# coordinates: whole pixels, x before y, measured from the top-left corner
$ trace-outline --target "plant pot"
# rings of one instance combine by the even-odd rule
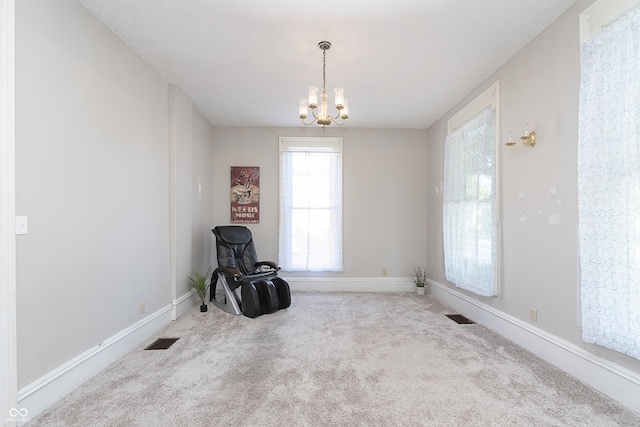
[[[208,306],[206,304],[202,304],[200,307],[200,312],[207,312],[208,310]]]
[[[425,293],[425,288],[424,286],[422,287],[416,287],[416,293],[419,295],[424,295]]]

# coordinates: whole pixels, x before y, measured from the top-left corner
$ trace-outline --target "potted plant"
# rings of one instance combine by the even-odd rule
[[[424,295],[425,291],[424,287],[429,277],[429,273],[425,267],[424,271],[421,267],[415,267],[413,273],[410,273],[410,277],[414,282],[416,286],[416,292],[420,295]]]
[[[200,312],[207,312],[208,308],[205,302],[206,294],[208,289],[210,285],[210,280],[206,280],[210,270],[203,274],[197,272],[192,276],[187,277],[195,289],[198,295],[201,299]]]

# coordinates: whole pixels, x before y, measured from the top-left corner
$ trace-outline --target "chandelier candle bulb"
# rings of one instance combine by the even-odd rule
[[[301,98],[299,101],[299,117],[303,119],[307,117],[307,114],[306,114],[308,106],[307,101],[307,99]]]
[[[342,109],[344,104],[344,88],[340,87],[338,87],[334,89],[335,95],[335,105],[338,110]]]
[[[309,90],[308,101],[308,107],[313,109],[317,107],[318,99],[318,88],[314,86],[311,86],[307,89]]]
[[[341,118],[343,119],[347,119],[348,117],[348,100],[346,99],[344,99],[343,103],[343,107],[341,111]]]
[[[326,121],[327,119],[328,106],[326,102],[326,99],[323,99],[322,103],[319,108],[318,117],[318,122],[321,123],[322,121]]]
[[[509,137],[508,141],[505,145],[511,149],[516,149],[516,143],[513,139],[512,134],[512,130],[510,130],[509,133]]]

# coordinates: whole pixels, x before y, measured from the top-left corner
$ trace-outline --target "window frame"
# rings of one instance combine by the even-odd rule
[[[340,193],[340,210],[339,214],[340,226],[340,235],[338,239],[339,243],[340,259],[338,270],[329,269],[320,271],[318,270],[286,270],[286,266],[282,268],[285,271],[292,271],[305,273],[312,272],[340,272],[344,271],[343,235],[344,198],[343,185],[343,137],[279,137],[279,192],[283,190],[283,179],[282,166],[283,152],[287,151],[292,152],[316,152],[339,153]],[[279,218],[278,237],[279,256],[280,254],[280,246],[282,237],[281,230],[281,218]],[[283,195],[280,192],[279,196],[279,213],[282,205]]]
[[[490,86],[449,119],[447,122],[447,136],[459,128],[471,119],[489,107],[495,109],[495,139],[494,143],[495,157],[495,173],[496,225],[497,230],[495,246],[496,256],[494,270],[494,285],[493,296],[498,296],[500,292],[501,278],[500,274],[501,246],[501,217],[500,180],[501,124],[500,93],[500,80],[498,80]]]
[[[640,0],[598,0],[579,15],[580,23],[580,51],[582,55],[582,45],[596,35],[605,27],[635,6],[640,3]]]

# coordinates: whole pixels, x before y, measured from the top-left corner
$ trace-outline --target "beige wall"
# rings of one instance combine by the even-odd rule
[[[169,114],[168,118],[169,128],[169,175],[170,183],[168,188],[170,200],[170,250],[171,298],[175,299],[187,292],[191,287],[188,277],[192,272],[192,203],[193,125],[193,109],[191,99],[175,85],[169,85],[168,92]]]
[[[415,266],[424,266],[426,262],[426,200],[424,196],[424,187],[426,183],[426,130],[358,129],[328,129],[324,133],[317,128],[215,128],[213,165],[215,176],[215,195],[214,224],[229,224],[229,186],[231,166],[260,166],[261,202],[260,224],[251,225],[259,257],[266,260],[277,260],[278,246],[279,136],[343,136],[343,239],[344,273],[332,276],[351,277],[380,277],[384,268],[391,277],[407,277]]]
[[[533,150],[522,148],[514,152],[502,145],[499,154],[501,229],[502,238],[500,263],[501,291],[497,298],[482,298],[466,293],[471,297],[529,323],[529,308],[538,308],[538,320],[534,326],[583,347],[578,321],[577,182],[577,130],[580,69],[579,30],[579,14],[594,1],[580,0],[532,42],[429,129],[428,170],[428,256],[432,279],[447,286],[454,286],[445,281],[441,223],[442,201],[441,195],[443,151],[448,119],[471,100],[497,80],[501,80],[501,138],[505,143],[511,128],[517,137],[522,133],[526,121],[538,135],[538,143]],[[640,373],[640,362],[602,348],[590,345],[587,349]]]
[[[191,264],[191,271],[204,273],[210,268],[214,266],[215,247],[211,235],[212,221],[214,205],[213,183],[214,179],[214,170],[212,166],[214,137],[213,128],[205,118],[194,108],[192,117],[193,123],[193,139],[191,181],[191,200],[192,224],[191,231],[192,235]]]
[[[200,268],[211,256],[210,247],[199,240],[192,244],[192,226],[200,229],[212,216],[212,174],[205,156],[211,156],[212,128],[182,95],[176,114],[170,117],[169,86],[87,10],[74,0],[26,0],[16,2],[16,215],[28,216],[28,234],[17,236],[17,289],[18,387],[23,387],[171,303],[173,299],[190,291],[184,276],[194,268]],[[170,225],[175,227],[177,239],[186,249],[181,251],[179,286],[172,288],[170,281]],[[179,163],[170,171],[170,122],[178,128]],[[170,213],[170,178],[173,172],[179,183],[175,198],[183,208],[179,213]],[[196,172],[203,189],[193,191],[192,169]],[[197,191],[204,196],[192,207],[191,193]],[[145,302],[145,314],[139,314],[139,303]]]

